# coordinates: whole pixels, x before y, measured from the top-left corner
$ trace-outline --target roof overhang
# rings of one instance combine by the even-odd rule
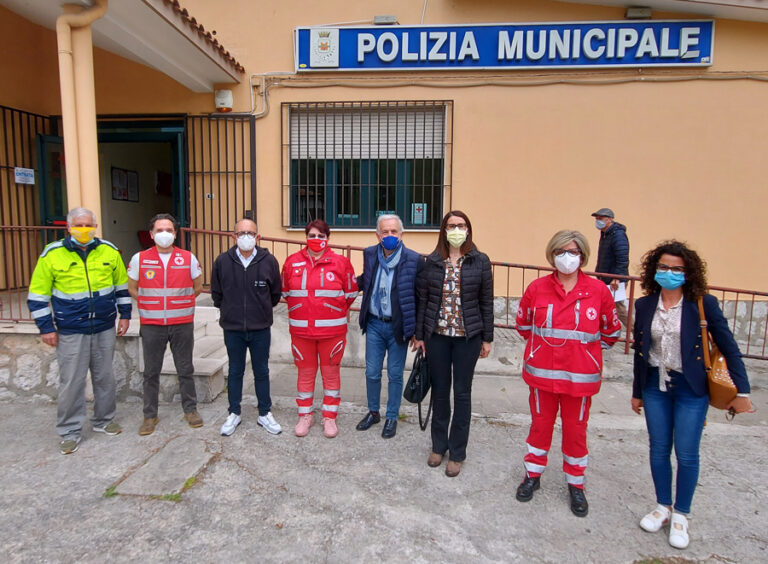
[[[216,39],[184,11],[180,10],[178,4],[167,0],[112,0],[104,17],[91,24],[94,46],[158,70],[195,92],[212,92],[215,83],[239,83],[243,75],[243,68],[229,53],[224,51]],[[62,13],[61,5],[65,3],[91,5],[87,0],[72,1],[44,0],[0,0],[0,5],[39,25],[54,30],[57,17]]]
[[[768,0],[627,0],[623,1],[601,0],[560,0],[558,1],[572,3],[627,7],[643,6],[656,11],[669,12],[688,13],[706,17],[749,21],[768,22]]]

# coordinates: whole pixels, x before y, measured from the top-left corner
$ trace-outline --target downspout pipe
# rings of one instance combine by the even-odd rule
[[[103,16],[107,12],[108,0],[95,0],[92,7],[84,9],[79,5],[68,4],[63,6],[64,13],[56,21],[65,160],[68,207],[84,206],[93,210],[99,219],[100,213],[100,198],[93,64],[90,24]]]

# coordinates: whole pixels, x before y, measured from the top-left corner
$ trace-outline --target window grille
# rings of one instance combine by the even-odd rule
[[[284,225],[302,228],[307,222],[317,218],[325,219],[331,226],[353,228],[374,228],[378,214],[397,213],[409,229],[436,228],[442,218],[445,196],[450,187],[448,182],[451,145],[451,101],[401,101],[396,102],[283,103],[284,143],[284,203],[287,195],[288,205],[284,213]]]

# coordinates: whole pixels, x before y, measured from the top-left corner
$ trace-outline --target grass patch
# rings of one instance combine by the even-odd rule
[[[118,495],[115,490],[116,490],[116,486],[115,485],[108,487],[105,491],[102,497],[109,498],[113,497],[117,495]]]
[[[189,477],[185,482],[183,487],[183,491],[189,489],[196,484],[197,480],[196,477]]]
[[[154,499],[158,500],[176,502],[180,502],[182,498],[180,493],[174,493],[172,494],[164,494],[160,496],[156,495],[150,496]]]
[[[407,419],[409,417],[405,414],[402,414],[402,413],[398,415],[398,420],[402,421]]]

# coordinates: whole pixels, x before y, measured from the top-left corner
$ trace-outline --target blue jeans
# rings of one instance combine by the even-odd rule
[[[245,370],[246,352],[250,350],[254,378],[255,390],[258,401],[258,409],[260,417],[266,415],[271,409],[270,385],[268,360],[271,340],[271,332],[270,328],[260,330],[250,331],[240,331],[224,330],[224,340],[229,359],[228,388],[229,412],[240,415],[244,374]]]
[[[388,394],[386,419],[398,419],[403,386],[403,374],[408,345],[397,341],[395,337],[392,324],[370,316],[366,327],[366,386],[369,411],[378,412],[380,407],[382,370],[385,354],[387,358]]]
[[[709,402],[708,395],[696,396],[681,373],[670,371],[672,378],[667,392],[659,391],[658,372],[654,375],[650,372],[647,386],[643,392],[643,403],[650,444],[650,465],[658,503],[667,506],[672,505],[672,495],[671,491],[672,473],[670,458],[673,444],[677,461],[676,490],[674,508],[676,512],[685,514],[689,513],[699,473],[699,446]]]

